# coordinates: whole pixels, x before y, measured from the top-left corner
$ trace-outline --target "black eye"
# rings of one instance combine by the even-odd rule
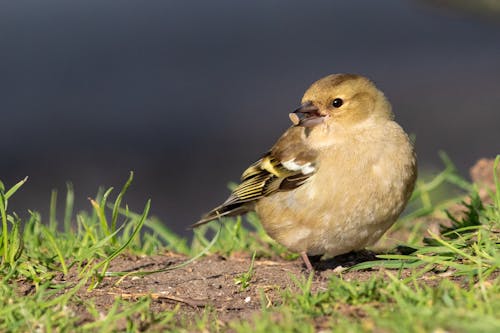
[[[339,98],[335,98],[332,102],[333,107],[338,108],[342,106],[343,104],[343,100]]]

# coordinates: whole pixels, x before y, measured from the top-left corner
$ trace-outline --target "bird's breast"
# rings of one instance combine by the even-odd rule
[[[327,148],[320,154],[317,163],[317,171],[302,185],[294,190],[276,193],[259,201],[256,206],[256,211],[260,216],[263,225],[271,237],[294,251],[306,251],[310,254],[328,253],[335,255],[361,248],[377,240],[398,217],[405,205],[413,188],[416,173],[413,149],[406,135],[402,130],[375,138],[365,137],[361,140],[355,140],[349,144],[341,144]]]

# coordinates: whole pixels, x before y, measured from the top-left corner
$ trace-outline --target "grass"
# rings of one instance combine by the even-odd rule
[[[445,170],[430,179],[420,179],[407,212],[393,228],[393,232],[403,232],[407,239],[398,249],[378,256],[376,261],[362,263],[350,269],[362,271],[370,270],[374,273],[367,279],[350,280],[341,273],[330,278],[326,288],[314,289],[314,275],[291,276],[294,285],[281,291],[280,302],[270,305],[262,291],[261,309],[249,320],[235,320],[222,324],[215,310],[208,308],[200,315],[184,320],[178,316],[179,307],[163,311],[151,311],[153,298],[145,296],[134,300],[116,299],[103,314],[92,300],[82,300],[77,294],[83,290],[92,290],[102,285],[108,275],[149,275],[158,271],[109,272],[110,262],[122,255],[151,255],[161,252],[170,251],[196,258],[209,252],[225,256],[241,253],[254,254],[247,270],[232,280],[244,290],[252,287],[255,261],[264,258],[296,259],[295,255],[268,238],[255,215],[249,215],[247,223],[239,219],[209,224],[195,230],[192,242],[178,236],[158,220],[148,216],[151,201],[146,199],[142,213],[133,213],[123,204],[126,191],[133,179],[133,172],[115,198],[113,188],[100,192],[90,200],[92,210],[73,213],[73,187],[68,183],[64,204],[65,208],[62,221],[56,216],[58,197],[57,191],[52,193],[49,217],[45,220],[36,212],[30,211],[30,218],[23,220],[9,210],[9,203],[26,184],[27,178],[8,188],[0,181],[0,332],[128,331],[163,330],[186,332],[190,331],[281,332],[312,332],[320,330],[343,332],[500,332],[500,283],[499,279],[500,257],[500,181],[495,177],[495,191],[490,192],[491,202],[481,201],[474,186],[458,176],[450,160],[443,156]],[[436,218],[449,221],[438,233],[427,230],[428,221]],[[458,200],[463,200],[465,214],[448,213],[445,208]],[[93,317],[83,322],[78,317],[83,309]],[[500,155],[494,164],[498,171]]]
[[[251,330],[258,332],[312,332],[319,328],[326,328],[336,332],[371,332],[375,330],[383,332],[493,332],[498,331],[500,321],[495,311],[500,305],[500,299],[486,301],[473,285],[465,288],[445,279],[432,287],[419,282],[417,278],[402,279],[396,275],[388,272],[389,279],[375,277],[367,281],[346,281],[339,277],[333,277],[330,281],[328,290],[315,293],[311,291],[311,278],[299,282],[301,293],[285,292],[284,303],[272,312],[257,315],[252,322],[241,321],[232,323],[231,327],[239,332],[247,332]],[[492,295],[498,295],[499,287],[497,283],[487,291]]]
[[[254,265],[256,253],[254,250],[248,271],[243,273],[234,279],[235,283],[235,284],[240,286],[240,291],[246,290],[250,285],[251,280],[254,275]]]

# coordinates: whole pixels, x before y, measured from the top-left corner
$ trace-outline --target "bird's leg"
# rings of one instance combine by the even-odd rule
[[[310,272],[314,270],[312,265],[306,252],[304,251],[299,253],[303,261],[306,266],[307,270],[308,271]]]

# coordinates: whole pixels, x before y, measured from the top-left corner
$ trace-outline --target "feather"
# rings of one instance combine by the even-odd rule
[[[290,127],[278,141],[274,147],[260,159],[247,168],[243,173],[241,177],[241,182],[223,204],[215,208],[205,215],[196,223],[191,227],[196,227],[203,224],[220,217],[225,217],[245,214],[253,208],[253,203],[257,200],[265,196],[269,196],[278,191],[288,191],[302,185],[310,177],[315,173],[315,166],[316,152],[309,147],[305,141],[304,128],[298,127]]]

